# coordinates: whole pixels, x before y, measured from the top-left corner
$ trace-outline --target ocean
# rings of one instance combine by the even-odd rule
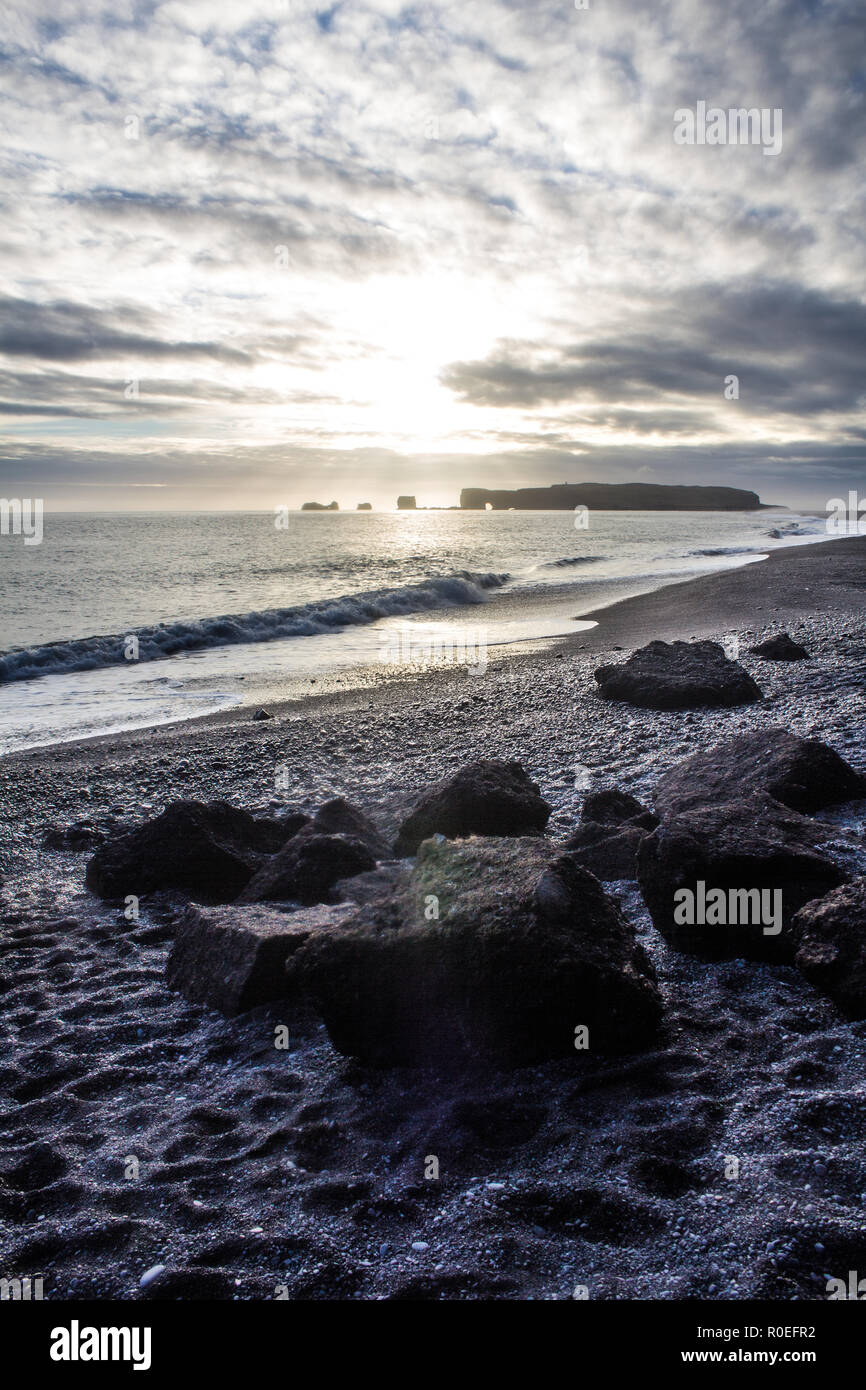
[[[582,613],[696,575],[758,560],[772,549],[826,538],[824,519],[785,512],[592,512],[586,519],[571,512],[407,511],[390,513],[228,513],[56,514],[45,516],[42,544],[24,546],[22,536],[0,535],[0,752],[165,723],[275,696],[282,684],[306,682],[353,667],[397,668],[460,658],[473,673],[483,670],[487,650],[579,631]]]

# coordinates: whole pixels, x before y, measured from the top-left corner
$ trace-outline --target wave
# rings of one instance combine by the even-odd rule
[[[461,571],[452,575],[432,578],[420,584],[372,591],[312,602],[304,605],[149,626],[121,634],[94,636],[12,650],[0,655],[0,683],[30,679],[46,675],[87,671],[124,664],[131,637],[136,639],[138,660],[152,660],[228,645],[272,641],[284,638],[320,635],[349,626],[373,623],[379,619],[433,609],[483,603],[486,591],[503,586],[511,576],[505,573]]]
[[[792,521],[770,529],[765,534],[774,539],[783,539],[787,537],[801,535],[811,535],[825,529],[824,521],[820,520],[816,521],[809,520],[804,522]]]
[[[546,569],[555,569],[582,565],[596,563],[608,558],[604,556],[578,556],[576,557],[566,557],[546,562],[539,567]]]
[[[757,553],[756,547],[752,546],[728,547],[723,547],[704,548],[688,552],[690,556],[703,557],[717,557],[721,556],[753,554]]]

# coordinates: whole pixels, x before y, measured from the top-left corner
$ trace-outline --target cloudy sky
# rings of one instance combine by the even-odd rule
[[[0,492],[77,510],[296,506],[308,498],[393,505],[397,492],[414,492],[422,504],[455,503],[461,485],[513,486],[569,480],[720,482],[757,488],[766,500],[821,507],[844,488],[866,489],[866,17],[861,0],[591,0],[452,0],[414,5],[394,0],[344,0],[324,9],[303,0],[112,0],[112,4],[6,0],[0,22],[2,161],[0,168]],[[766,156],[761,144],[677,145],[674,112],[698,105],[781,109],[782,152]],[[739,399],[725,399],[727,376],[739,377]]]

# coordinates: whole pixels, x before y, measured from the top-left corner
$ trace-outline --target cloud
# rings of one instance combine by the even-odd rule
[[[406,469],[440,498],[464,483],[558,481],[595,470],[649,469],[674,481],[762,479],[789,501],[820,495],[826,470],[862,484],[866,275],[859,171],[866,160],[866,101],[860,0],[734,0],[720,9],[701,0],[639,0],[578,10],[567,0],[405,3],[401,0],[251,0],[241,11],[212,0],[121,0],[108,11],[77,0],[12,0],[4,12],[0,248],[0,399],[7,468],[39,467],[65,492],[118,485],[137,471],[191,501],[219,494],[228,506],[268,494],[285,459],[300,492],[316,494],[320,472],[365,496],[406,490]],[[697,103],[782,109],[783,152],[770,160],[756,146],[684,147],[673,144],[674,110]],[[741,381],[738,401],[722,395],[730,373]],[[122,397],[129,377],[139,380],[139,396]]]
[[[245,364],[251,360],[249,354],[221,343],[171,340],[157,331],[152,316],[138,306],[113,306],[106,310],[98,310],[80,303],[57,301],[45,304],[1,295],[0,300],[0,354],[51,361],[103,360],[124,355],[149,358],[209,358],[218,361]]]
[[[552,354],[537,343],[504,343],[484,361],[449,364],[442,376],[445,386],[476,406],[533,407],[554,403],[643,402],[660,429],[666,427],[657,408],[661,401],[687,400],[694,404],[720,395],[730,374],[736,375],[752,416],[784,412],[798,416],[860,411],[866,391],[866,304],[786,283],[724,285],[691,287],[636,310],[631,324],[607,338],[591,337]],[[630,416],[618,408],[609,419],[621,426]],[[687,417],[698,428],[701,419],[693,413]]]

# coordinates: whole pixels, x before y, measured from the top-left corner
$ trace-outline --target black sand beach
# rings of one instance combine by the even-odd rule
[[[512,1071],[473,1068],[456,1077],[406,1069],[372,1070],[337,1054],[316,1014],[281,1003],[228,1020],[167,990],[164,965],[183,900],[167,892],[143,899],[137,924],[84,889],[87,853],[45,848],[45,834],[84,821],[97,833],[148,819],[177,799],[224,800],[263,814],[344,795],[364,808],[390,838],[420,790],[477,757],[519,760],[554,808],[546,836],[562,840],[577,821],[586,787],[620,786],[649,804],[659,776],[686,756],[740,733],[778,726],[828,743],[864,773],[866,539],[780,550],[761,563],[667,588],[590,615],[599,625],[568,640],[496,656],[480,676],[455,667],[383,680],[381,671],[336,678],[268,705],[269,720],[253,722],[250,707],[178,725],[12,755],[0,761],[3,814],[0,983],[6,1044],[0,1074],[0,1269],[45,1280],[46,1298],[570,1299],[579,1285],[591,1299],[826,1299],[826,1280],[866,1266],[866,1023],[849,1022],[792,967],[735,960],[709,964],[672,950],[653,928],[634,882],[610,885],[657,970],[665,1015],[658,1046],[622,1059],[567,1059]],[[737,708],[662,712],[600,701],[592,671],[652,639],[733,638],[766,698]],[[835,833],[828,850],[853,873],[864,873],[866,802],[818,813]],[[774,664],[750,655],[747,648],[782,628],[811,652],[811,661]],[[274,1028],[288,1024],[290,1049],[274,1050]],[[424,1179],[427,1156],[439,1158],[439,1180]],[[729,1157],[739,1159],[739,1177],[725,1177]],[[143,1289],[140,1276],[165,1266]]]

